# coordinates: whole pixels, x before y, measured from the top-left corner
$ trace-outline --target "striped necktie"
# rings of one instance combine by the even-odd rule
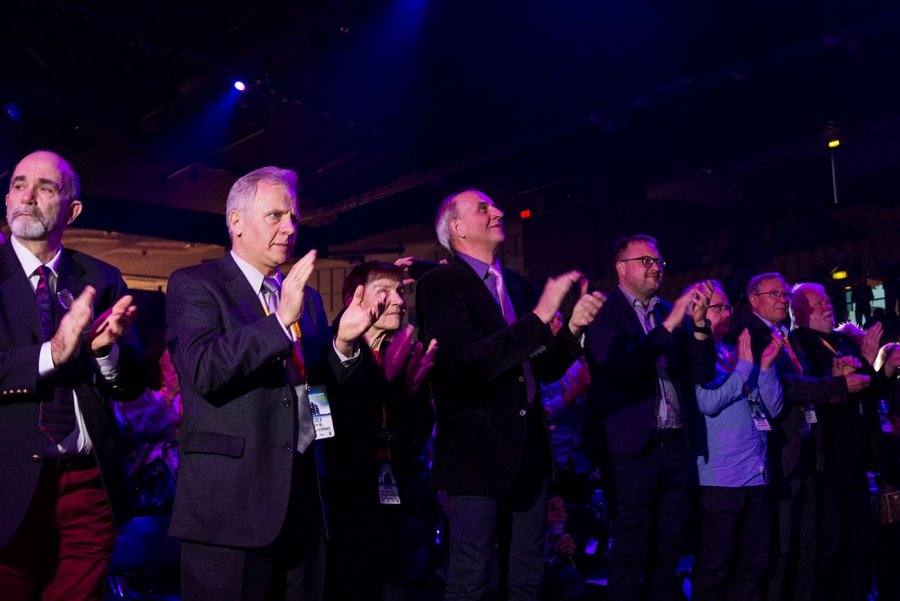
[[[48,438],[51,442],[58,445],[74,430],[76,424],[73,392],[71,388],[58,385],[54,385],[50,394],[50,398],[41,401],[39,411],[39,428]],[[54,308],[53,295],[50,288],[50,280],[51,270],[42,264],[36,271],[38,275],[38,282],[35,290],[37,305],[40,317],[41,334],[44,342],[48,341],[52,338],[54,330]]]

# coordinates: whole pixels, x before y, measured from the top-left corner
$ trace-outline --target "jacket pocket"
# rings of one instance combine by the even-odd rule
[[[240,437],[207,432],[194,432],[185,437],[180,445],[182,453],[202,453],[222,455],[232,457],[241,457],[244,451],[245,439]]]

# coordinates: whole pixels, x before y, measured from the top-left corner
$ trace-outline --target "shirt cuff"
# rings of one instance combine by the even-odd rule
[[[352,357],[348,357],[342,353],[338,350],[336,344],[336,342],[333,338],[332,343],[333,348],[341,363],[345,363],[353,359],[357,358],[360,354],[360,350],[358,345]]]
[[[118,378],[119,372],[118,364],[120,353],[118,345],[114,343],[111,345],[109,353],[103,357],[94,357],[94,361],[99,370],[102,377],[108,382],[114,381]]]
[[[290,328],[286,327],[276,312],[275,315],[277,321],[281,327],[283,331],[289,340],[294,341],[295,337],[293,333]]]
[[[47,376],[55,372],[57,368],[53,363],[51,349],[51,344],[48,340],[41,345],[39,357],[39,377],[42,378]]]

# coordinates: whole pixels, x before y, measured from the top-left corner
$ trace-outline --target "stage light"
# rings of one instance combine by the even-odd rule
[[[839,147],[841,143],[839,139],[833,139],[835,140],[830,140],[828,143],[828,148],[832,148],[831,149]]]
[[[531,218],[532,214],[531,210],[529,209],[525,209],[521,211],[520,212],[520,218],[523,220]]]
[[[246,85],[243,81],[239,80],[235,80],[237,81],[234,81],[233,85],[236,90],[240,92],[244,92],[246,89]]]
[[[832,271],[831,275],[832,279],[837,281],[839,280],[843,280],[847,279],[849,274],[847,270],[841,270],[835,269],[837,270]]]
[[[14,121],[21,121],[23,117],[22,113],[18,106],[13,102],[8,102],[4,107],[4,109],[9,118]]]

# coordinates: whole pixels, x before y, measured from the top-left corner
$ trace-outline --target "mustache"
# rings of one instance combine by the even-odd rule
[[[14,219],[19,216],[31,216],[43,221],[44,219],[44,215],[40,208],[35,206],[21,206],[15,208],[9,216],[10,220]]]

